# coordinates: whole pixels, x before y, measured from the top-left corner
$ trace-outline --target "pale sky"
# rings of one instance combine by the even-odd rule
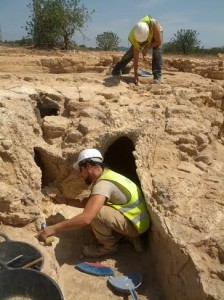
[[[82,0],[81,3],[90,10],[96,9],[92,17],[92,21],[88,23],[87,29],[84,33],[87,39],[83,39],[79,34],[75,35],[73,39],[76,43],[94,47],[96,46],[95,39],[97,35],[106,32],[113,32],[117,34],[121,40],[120,46],[128,47],[128,35],[131,28],[137,21],[148,14],[160,22],[164,30],[164,42],[169,42],[170,40],[179,29],[188,29],[195,30],[199,33],[198,38],[201,42],[201,46],[206,47],[220,47],[224,46],[224,0],[169,0],[114,0],[110,1],[100,0]],[[0,0],[0,24],[3,40],[11,40],[20,39],[26,36],[26,32],[23,28],[29,19],[30,10],[26,7],[32,0]]]

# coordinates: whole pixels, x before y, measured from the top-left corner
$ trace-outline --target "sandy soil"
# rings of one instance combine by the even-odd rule
[[[142,253],[137,253],[131,244],[126,242],[121,244],[118,252],[111,257],[105,257],[99,260],[88,260],[82,257],[82,247],[85,242],[93,241],[94,237],[89,227],[74,231],[59,234],[51,246],[46,246],[39,242],[35,236],[37,232],[34,223],[22,227],[16,226],[2,225],[1,231],[8,235],[9,239],[27,242],[38,248],[44,254],[44,264],[42,272],[50,276],[60,287],[66,300],[77,300],[90,299],[94,300],[113,299],[131,299],[131,296],[115,292],[107,283],[109,277],[100,277],[81,272],[74,267],[77,263],[85,261],[94,262],[98,261],[113,268],[115,276],[137,272],[142,274],[143,282],[137,290],[139,300],[165,300],[152,268],[148,250]],[[112,60],[112,52],[108,65],[106,58],[99,67],[96,62],[104,56],[101,52],[92,54],[90,63],[84,66],[85,55],[78,54],[78,64],[70,63],[70,59],[75,53],[47,52],[29,51],[22,49],[0,49],[0,71],[1,87],[5,92],[22,87],[27,84],[30,88],[38,86],[39,90],[48,88],[51,93],[51,87],[56,91],[68,98],[74,94],[73,88],[81,83],[86,83],[86,90],[90,86],[88,91],[96,100],[100,93],[111,100],[111,110],[116,111],[117,107],[116,90],[116,81],[106,76]],[[124,75],[117,84],[121,83],[119,89],[121,96],[120,108],[127,106],[129,102],[134,105],[133,112],[142,98],[147,103],[147,89],[155,89],[154,98],[164,98],[164,104],[167,100],[166,96],[170,98],[170,103],[174,102],[171,87],[176,87],[176,97],[179,87],[183,88],[183,92],[192,85],[199,86],[210,84],[210,80],[196,74],[191,78],[191,73],[183,73],[179,74],[169,66],[169,62],[164,58],[164,85],[161,95],[157,94],[156,88],[148,84],[148,78],[141,78],[142,85],[134,95],[136,88],[132,83],[133,74]],[[56,208],[66,218],[76,215],[80,210],[67,207],[63,205]],[[110,99],[110,91],[94,91],[96,85],[102,86],[103,81],[104,88],[113,86],[112,96]],[[114,124],[118,128],[122,118],[119,116]],[[130,90],[122,95],[122,89],[127,89],[127,85],[131,86]],[[86,97],[88,103],[88,93],[84,89],[82,97]],[[154,109],[161,108],[163,104],[155,103]],[[194,63],[194,71],[202,72]],[[178,68],[180,61],[179,56],[176,62]],[[101,104],[107,106],[105,98]],[[147,104],[143,110],[147,111]],[[188,67],[189,61],[184,66]],[[133,99],[128,99],[129,94]],[[166,157],[168,162],[171,157]],[[216,76],[222,76],[221,72]]]

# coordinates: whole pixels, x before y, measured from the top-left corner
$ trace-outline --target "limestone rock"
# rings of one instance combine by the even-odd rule
[[[150,243],[146,254],[139,256],[132,256],[130,247],[123,246],[119,254],[122,271],[128,271],[132,261],[137,270],[144,270],[144,284],[141,288],[141,299],[151,299],[154,294],[154,283],[159,282],[159,287],[156,291],[157,298],[192,300],[203,299],[224,300],[223,274],[224,250],[223,221],[224,217],[224,128],[223,110],[224,101],[223,66],[221,57],[201,58],[188,58],[164,57],[164,71],[161,85],[154,85],[151,78],[139,78],[140,86],[133,85],[133,70],[116,78],[106,74],[109,68],[120,59],[123,53],[94,51],[64,51],[41,52],[24,48],[20,55],[13,53],[18,49],[1,48],[0,99],[0,218],[4,228],[13,234],[40,246],[34,237],[34,223],[44,216],[51,224],[79,214],[81,210],[51,203],[48,194],[56,191],[70,198],[82,198],[90,192],[76,170],[72,167],[78,156],[79,152],[85,148],[98,148],[103,154],[108,164],[140,185],[145,197],[152,224],[149,234]],[[43,250],[51,265],[45,271],[61,282],[68,299],[76,297],[74,289],[74,281],[82,288],[84,280],[82,274],[77,275],[73,265],[66,263],[77,261],[84,239],[91,240],[89,228],[73,231],[53,242],[51,247]],[[97,277],[93,286],[89,286],[85,295],[85,289],[80,289],[80,299],[90,294],[93,299],[99,299],[98,290],[102,291],[107,299],[116,297]],[[147,63],[140,61],[140,67],[149,68],[151,62],[148,58]],[[59,257],[52,262],[56,252]],[[106,260],[112,265],[114,260]]]

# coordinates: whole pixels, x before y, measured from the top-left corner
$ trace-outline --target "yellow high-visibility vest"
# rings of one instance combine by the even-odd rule
[[[122,191],[128,190],[131,196],[129,201],[125,204],[117,205],[119,204],[114,204],[111,200],[107,202],[107,206],[108,205],[116,209],[122,213],[126,218],[130,220],[136,229],[140,234],[145,232],[149,227],[150,223],[149,214],[146,205],[145,200],[140,190],[136,184],[129,179],[124,176],[109,169],[105,169],[102,174],[98,179],[97,182],[100,180],[107,180],[112,182],[117,185],[119,189],[124,190]]]
[[[148,15],[146,16],[140,20],[138,21],[140,22],[144,22],[148,24],[149,28],[149,35],[147,41],[142,44],[141,44],[137,41],[136,40],[134,36],[134,26],[131,30],[129,34],[128,39],[133,46],[135,48],[140,51],[143,47],[144,46],[151,43],[153,39],[153,33],[151,19],[152,19],[151,16]],[[158,23],[161,29],[162,31],[162,28],[159,23]]]

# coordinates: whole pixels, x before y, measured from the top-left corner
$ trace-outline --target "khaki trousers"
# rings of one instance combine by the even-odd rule
[[[103,206],[99,213],[98,213],[96,217],[91,223],[92,229],[95,236],[99,243],[103,245],[107,248],[111,248],[115,247],[117,243],[118,243],[122,236],[127,236],[133,238],[139,236],[139,234],[130,221],[121,213],[117,210],[109,206]]]

